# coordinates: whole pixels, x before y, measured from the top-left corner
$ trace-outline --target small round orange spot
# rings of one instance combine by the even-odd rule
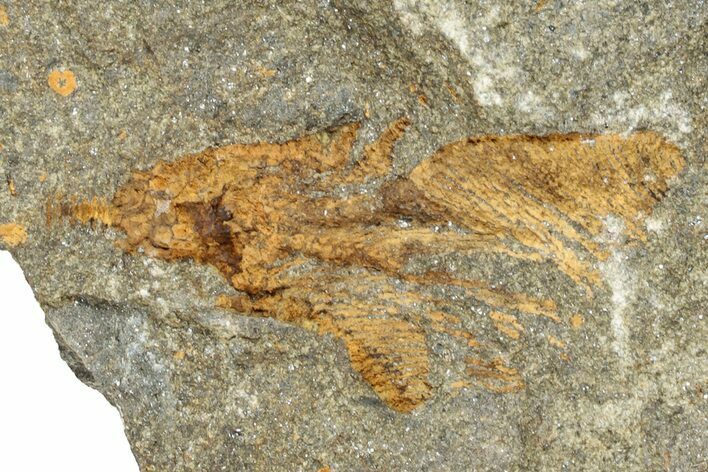
[[[584,322],[584,318],[579,314],[574,314],[570,319],[570,323],[572,327],[576,329],[580,327],[581,327]]]
[[[549,344],[557,348],[563,349],[566,347],[566,343],[560,339],[552,335],[548,335],[548,340]]]
[[[77,84],[75,74],[69,70],[64,71],[54,70],[48,75],[48,84],[51,89],[58,94],[65,97],[71,94],[76,88]]]
[[[184,359],[186,355],[185,351],[181,351],[181,350],[173,353],[173,356],[174,360],[180,361]]]

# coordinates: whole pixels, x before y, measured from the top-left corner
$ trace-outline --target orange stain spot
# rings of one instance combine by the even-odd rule
[[[457,390],[465,388],[469,388],[471,385],[471,383],[467,381],[463,380],[460,380],[453,382],[450,384],[450,388],[454,390]]]
[[[58,94],[65,97],[73,93],[77,86],[76,78],[73,72],[68,70],[64,71],[54,70],[48,75],[48,84],[51,89]]]
[[[515,369],[507,366],[500,356],[489,361],[485,361],[481,359],[470,358],[467,360],[468,366],[467,373],[476,378],[479,385],[495,393],[508,393],[520,391],[526,387],[521,374]]]
[[[519,323],[514,315],[507,314],[495,311],[489,312],[489,316],[493,321],[494,325],[497,330],[512,339],[519,339],[524,330],[523,326]]]
[[[429,313],[429,317],[434,321],[442,323],[442,322],[451,323],[455,324],[461,322],[457,317],[438,311],[433,311]]]
[[[277,70],[261,66],[259,66],[255,69],[257,73],[264,78],[271,78],[275,76],[277,72]]]
[[[453,86],[452,84],[447,84],[446,87],[448,92],[452,97],[452,98],[455,103],[459,103],[460,101],[459,96],[456,90]]]
[[[231,309],[233,307],[232,298],[224,294],[222,294],[217,297],[216,303],[215,305],[219,308],[227,309]]]
[[[0,5],[0,26],[5,27],[9,24],[9,17],[5,6]]]
[[[550,335],[549,334],[548,339],[549,344],[553,346],[558,348],[563,349],[566,347],[566,343],[563,341],[555,337],[555,336]]]
[[[28,238],[26,230],[23,226],[12,223],[7,224],[0,224],[0,241],[6,245],[11,247],[15,247],[24,244]]]
[[[449,384],[449,391],[451,397],[456,397],[460,394],[462,390],[472,387],[472,385],[469,381],[459,380]]]
[[[571,316],[570,321],[571,326],[575,329],[580,328],[584,323],[584,318],[579,314],[573,314],[575,315]]]
[[[534,8],[535,13],[536,12],[539,12],[545,7],[548,2],[548,0],[539,0],[536,4]]]

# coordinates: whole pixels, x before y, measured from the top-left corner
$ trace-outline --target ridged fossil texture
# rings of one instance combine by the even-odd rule
[[[215,266],[241,295],[237,297],[220,296],[219,306],[252,316],[270,317],[341,338],[355,369],[387,405],[400,412],[411,411],[431,396],[429,336],[441,332],[469,350],[466,372],[475,383],[496,392],[511,392],[524,388],[523,375],[500,356],[482,357],[474,353],[480,343],[461,317],[446,309],[455,302],[436,295],[434,287],[449,287],[484,304],[496,329],[513,341],[523,335],[525,316],[542,316],[548,323],[581,324],[579,315],[562,319],[555,301],[500,289],[485,281],[465,278],[444,269],[410,271],[412,258],[488,251],[534,264],[551,264],[590,294],[602,282],[595,265],[609,254],[599,238],[607,215],[621,220],[627,240],[642,241],[646,238],[643,222],[667,190],[668,182],[685,165],[677,148],[652,131],[621,135],[560,134],[545,136],[488,136],[469,138],[444,146],[403,177],[392,175],[392,153],[396,141],[402,137],[409,122],[403,118],[392,124],[355,160],[351,155],[359,124],[351,124],[283,143],[239,144],[210,149],[134,173],[109,203],[98,200],[49,204],[48,217],[67,216],[82,222],[99,221],[125,231],[124,250],[167,260],[190,259]]]

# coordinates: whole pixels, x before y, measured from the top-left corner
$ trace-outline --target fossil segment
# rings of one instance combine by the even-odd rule
[[[12,223],[5,224],[0,224],[0,242],[1,242],[11,247],[17,246],[25,243],[27,239],[27,233],[25,228],[20,225]]]
[[[667,180],[679,172],[684,163],[676,147],[650,131],[624,137],[616,135],[497,136],[467,139],[445,146],[404,177],[391,177],[393,144],[403,135],[408,121],[402,119],[393,123],[356,163],[349,157],[359,126],[354,124],[280,144],[233,145],[212,149],[135,173],[107,205],[97,201],[50,206],[47,216],[70,215],[83,222],[98,220],[125,231],[124,250],[142,249],[148,255],[169,260],[188,258],[215,266],[242,295],[219,298],[219,305],[248,315],[270,317],[333,335],[345,343],[353,366],[388,405],[398,411],[408,412],[430,397],[428,333],[445,333],[471,349],[467,372],[478,384],[496,392],[512,392],[524,387],[522,375],[498,357],[484,359],[473,353],[478,342],[458,318],[445,312],[445,302],[435,297],[432,288],[451,286],[489,305],[496,328],[513,340],[521,337],[525,315],[545,316],[551,322],[560,322],[555,302],[493,288],[483,280],[468,280],[442,270],[414,273],[406,268],[415,256],[486,251],[537,263],[549,261],[577,283],[589,289],[601,281],[592,263],[607,256],[597,239],[607,215],[622,219],[627,237],[643,240],[642,221],[668,188]],[[373,183],[375,191],[359,192],[360,183]]]
[[[552,258],[556,265],[576,282],[598,283],[599,277],[587,260],[581,260],[572,246],[580,247],[597,258],[605,258],[606,254],[592,239],[603,230],[603,219],[609,215],[621,218],[627,237],[644,240],[642,222],[667,189],[667,179],[677,174],[684,162],[677,149],[652,132],[641,132],[625,137],[617,135],[555,135],[544,137],[526,137],[518,136],[473,138],[446,146],[415,169],[410,178],[427,197],[448,209],[451,218],[473,231],[502,238],[513,238],[544,258]]]

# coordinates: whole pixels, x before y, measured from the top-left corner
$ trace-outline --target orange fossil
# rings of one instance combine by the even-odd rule
[[[403,118],[392,124],[355,161],[350,156],[359,125],[351,124],[283,143],[240,144],[210,149],[133,174],[109,204],[98,201],[51,206],[49,216],[59,211],[81,221],[99,220],[125,231],[124,249],[168,260],[190,258],[216,267],[242,295],[218,299],[221,306],[247,315],[269,317],[336,336],[345,343],[353,366],[390,407],[406,413],[421,404],[431,395],[428,337],[431,332],[446,333],[472,350],[479,344],[460,317],[445,311],[451,302],[435,295],[435,287],[449,287],[485,303],[497,328],[514,340],[523,333],[522,316],[542,316],[555,323],[561,321],[554,301],[494,288],[484,281],[467,279],[444,269],[423,271],[410,269],[412,259],[424,256],[490,251],[536,263],[550,263],[587,290],[601,282],[593,265],[607,255],[597,237],[608,214],[622,220],[626,238],[645,239],[642,222],[667,190],[667,180],[681,170],[684,162],[677,148],[652,132],[618,135],[490,136],[466,139],[444,146],[404,177],[391,176],[392,150],[409,123]],[[496,356],[490,359],[470,357],[467,372],[478,384],[497,392],[514,391],[524,387],[521,373]]]
[[[24,244],[27,240],[28,236],[25,227],[21,225],[13,223],[8,223],[6,224],[0,224],[0,241],[10,247],[15,247]]]
[[[76,78],[73,72],[69,70],[62,71],[58,70],[52,70],[48,76],[48,84],[51,89],[58,94],[65,97],[73,93],[77,86]]]

